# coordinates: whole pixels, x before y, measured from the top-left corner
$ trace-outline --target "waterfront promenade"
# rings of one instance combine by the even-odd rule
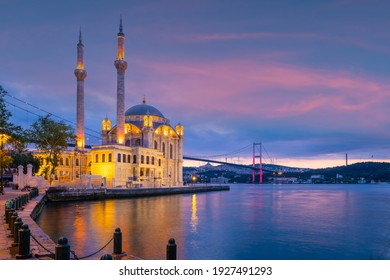
[[[19,190],[13,190],[9,188],[5,188],[5,194],[0,196],[0,213],[1,217],[0,222],[0,260],[10,260],[15,259],[17,252],[17,247],[12,247],[13,238],[8,237],[11,231],[7,230],[8,226],[5,222],[4,217],[5,209],[5,205],[6,201],[26,193]],[[30,215],[34,210],[43,197],[42,192],[38,196],[32,199],[24,206],[22,210],[17,211],[19,217],[22,218],[23,223],[28,225],[32,236],[34,236],[39,242],[39,243],[52,252],[54,252],[55,248],[55,244],[42,230],[35,222]],[[40,255],[48,254],[48,252],[41,247],[32,237],[30,240],[30,247],[33,257]],[[43,259],[48,257],[39,257]]]

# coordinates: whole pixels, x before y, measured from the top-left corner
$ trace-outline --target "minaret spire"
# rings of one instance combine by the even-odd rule
[[[79,36],[79,44],[82,44],[82,36],[81,27],[80,25]]]
[[[74,73],[77,79],[77,99],[76,132],[76,150],[83,150],[85,146],[84,125],[84,81],[88,73],[84,69],[84,56],[83,58],[84,50],[84,45],[82,44],[81,31],[81,26],[80,28],[79,37],[79,41],[77,45],[77,65]]]
[[[120,16],[120,20],[119,31],[118,36],[121,35],[123,35],[124,37],[123,31],[122,16],[121,14]]]
[[[124,144],[125,140],[125,109],[124,111],[125,105],[125,72],[127,68],[127,63],[124,57],[124,42],[125,36],[123,32],[122,15],[120,18],[119,33],[117,34],[118,44],[117,57],[114,64],[117,70],[117,140],[117,144]]]

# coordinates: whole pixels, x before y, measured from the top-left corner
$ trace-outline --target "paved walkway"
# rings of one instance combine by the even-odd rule
[[[13,243],[13,239],[12,239],[7,236],[11,233],[7,230],[8,226],[5,221],[4,219],[5,209],[5,205],[6,201],[16,197],[23,193],[19,190],[13,190],[10,188],[5,188],[4,191],[5,195],[0,195],[0,260],[14,259],[15,258],[11,256],[11,244]]]

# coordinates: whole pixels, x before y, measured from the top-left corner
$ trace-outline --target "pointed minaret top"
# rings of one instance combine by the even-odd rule
[[[144,94],[143,101],[143,102],[141,103],[146,104],[146,96]]]
[[[79,40],[78,45],[83,45],[82,42],[82,36],[81,27],[80,25],[79,36]]]
[[[81,27],[80,25],[79,36],[79,43],[82,43],[82,38]]]
[[[121,36],[125,36],[123,32],[123,31],[122,16],[121,14],[120,18],[119,33],[116,35]]]

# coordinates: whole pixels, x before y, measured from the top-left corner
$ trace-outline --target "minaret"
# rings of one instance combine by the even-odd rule
[[[79,37],[79,41],[77,45],[77,66],[74,72],[77,79],[77,108],[76,141],[76,150],[83,150],[85,145],[84,128],[84,79],[86,78],[87,74],[84,68],[84,57],[83,59],[84,51],[84,46],[82,43],[81,29],[80,27]]]
[[[120,18],[119,33],[117,34],[118,42],[118,52],[117,57],[115,61],[115,66],[117,70],[117,122],[116,120],[117,128],[117,144],[124,144],[125,136],[124,126],[125,126],[125,93],[125,72],[127,68],[127,63],[124,59],[124,42],[125,36],[123,32],[122,17]]]

